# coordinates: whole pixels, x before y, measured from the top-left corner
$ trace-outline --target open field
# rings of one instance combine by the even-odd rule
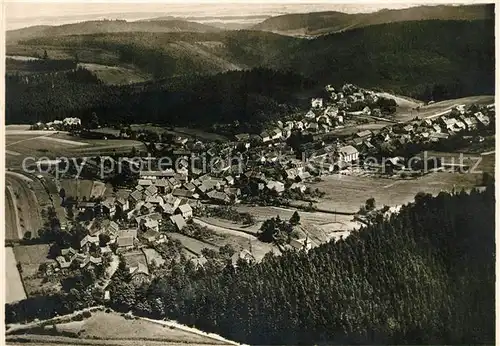
[[[249,235],[244,233],[250,233],[256,235],[259,231],[260,223],[254,224],[255,225],[246,226],[236,223],[232,222],[232,221],[214,217],[200,217],[194,219],[195,223],[198,220],[213,226],[219,227],[231,230],[235,232],[243,233],[243,236]]]
[[[59,157],[76,157],[91,156],[116,153],[129,153],[133,147],[139,150],[144,150],[144,144],[138,141],[125,139],[112,139],[108,140],[100,139],[85,139],[71,136],[65,133],[61,132],[56,133],[48,131],[6,131],[6,148],[9,154],[6,159],[7,167],[21,167],[24,158],[29,157],[34,158],[28,163],[32,163],[37,159],[44,157],[48,157],[52,159]]]
[[[479,96],[474,96],[466,97],[458,99],[447,100],[439,102],[434,103],[429,105],[421,106],[419,111],[406,108],[407,109],[399,109],[394,116],[394,119],[401,122],[405,122],[410,121],[416,117],[423,118],[432,117],[442,113],[449,110],[454,107],[462,104],[466,105],[475,104],[482,104],[484,105],[494,103],[494,95],[481,95]]]
[[[180,134],[189,135],[187,136],[199,138],[206,140],[213,141],[226,141],[229,140],[225,137],[221,135],[213,133],[210,133],[202,130],[190,128],[185,128],[177,127],[173,129],[175,130],[174,131]]]
[[[59,189],[56,183],[55,178],[47,174],[42,174],[39,179],[37,176],[38,181],[42,184],[45,190],[48,194],[51,201],[53,201],[53,206],[55,209],[58,218],[62,224],[66,221],[66,213],[64,209],[61,205],[61,200],[59,194]]]
[[[38,244],[36,245],[29,245],[15,246],[13,249],[17,261],[22,264],[37,264],[54,261],[47,258],[50,246],[47,244]]]
[[[69,196],[77,198],[81,201],[84,196],[88,200],[92,194],[94,185],[94,181],[90,180],[82,179],[61,179],[60,184],[61,188],[64,188],[66,196],[70,197]],[[99,187],[105,184],[98,184]]]
[[[17,262],[20,263],[22,269],[21,276],[28,297],[33,295],[41,291],[47,292],[56,291],[60,289],[59,281],[55,282],[48,281],[44,282],[43,279],[37,276],[40,264],[45,263],[52,263],[55,261],[47,258],[50,246],[47,244],[40,244],[38,245],[29,245],[15,246],[13,249]]]
[[[159,324],[143,320],[129,320],[116,313],[94,312],[91,317],[83,321],[77,321],[56,325],[57,331],[77,335],[81,338],[88,339],[98,338],[103,339],[140,340],[143,339],[157,341],[174,342],[199,343],[214,344],[214,340],[181,330],[174,328],[165,327]]]
[[[361,206],[365,204],[366,200],[373,197],[379,207],[385,205],[392,206],[405,204],[414,200],[414,196],[419,192],[424,192],[433,194],[437,194],[442,191],[469,189],[477,184],[480,180],[482,176],[479,174],[465,174],[446,172],[436,172],[414,179],[400,180],[366,177],[338,175],[325,176],[321,182],[314,183],[310,184],[311,188],[318,188],[326,193],[325,197],[321,199],[316,205],[319,209],[331,211],[348,212],[357,212]]]
[[[36,335],[37,330],[29,331],[24,335],[8,335],[9,344],[22,343],[26,345],[127,345],[133,346],[140,345],[154,346],[165,345],[221,345],[236,344],[216,335],[206,333],[169,321],[159,321],[140,318],[126,318],[117,313],[112,312],[108,313],[98,311],[92,313],[91,317],[82,321],[75,321],[57,324],[54,331],[51,324],[46,327],[46,332],[55,335]]]
[[[341,127],[343,128],[338,128],[328,133],[326,133],[326,135],[349,136],[361,131],[365,130],[369,130],[374,131],[379,130],[389,125],[389,123],[385,121],[377,121],[367,124],[361,124],[349,126]]]
[[[41,141],[42,140],[55,142],[61,144],[73,146],[83,146],[88,145],[88,143],[71,140],[58,138],[56,137],[48,136],[40,137]]]
[[[16,259],[12,247],[5,247],[6,253],[5,257],[6,263],[5,271],[6,289],[6,303],[10,303],[16,301],[21,300],[26,298],[26,294],[21,280],[21,277],[16,265]]]
[[[20,125],[14,124],[10,125],[6,125],[5,127],[5,131],[7,132],[10,131],[25,131],[29,130],[29,129],[31,125],[19,124]]]
[[[240,205],[236,205],[235,209],[241,212],[248,212],[255,216],[256,220],[262,222],[268,219],[279,215],[282,220],[289,220],[296,210],[298,211],[301,219],[301,221],[313,224],[320,224],[330,223],[340,218],[344,218],[348,220],[352,220],[352,216],[334,215],[334,214],[319,212],[307,212],[293,208],[281,207],[271,207],[273,206],[266,207],[258,206]],[[257,227],[261,227],[259,223]]]

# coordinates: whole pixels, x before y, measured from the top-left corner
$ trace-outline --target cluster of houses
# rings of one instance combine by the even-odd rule
[[[381,143],[391,143],[397,146],[401,146],[410,143],[420,144],[435,143],[449,138],[455,135],[475,131],[480,127],[485,128],[489,126],[491,121],[490,119],[494,112],[494,107],[491,106],[485,107],[483,111],[469,111],[463,104],[452,109],[448,112],[440,116],[434,118],[418,119],[407,123],[403,123],[385,127],[375,134],[368,130],[359,132],[351,139],[350,143],[359,150],[368,152],[376,150]]]
[[[269,129],[260,134],[259,139],[264,143],[290,138],[292,131],[299,131],[305,134],[309,134],[327,133],[336,128],[343,127],[346,117],[357,115],[366,115],[381,116],[381,111],[376,105],[380,97],[373,92],[368,90],[360,89],[351,84],[346,84],[337,92],[330,86],[325,87],[330,97],[326,100],[319,98],[312,98],[310,110],[300,119],[287,121],[286,122],[278,121],[275,127]],[[239,141],[248,139],[249,135],[245,134],[241,134],[236,136]]]
[[[36,130],[59,131],[70,131],[77,128],[81,127],[81,119],[74,117],[68,117],[61,120],[55,120],[46,123],[38,122],[30,127],[32,130]]]
[[[382,143],[390,143],[397,146],[412,143],[438,142],[456,134],[489,126],[494,112],[493,104],[483,108],[459,106],[440,116],[387,126],[376,133],[369,130],[360,131],[351,137],[332,144],[323,143],[305,159],[299,159],[286,141],[295,130],[317,134],[342,125],[350,113],[351,105],[363,106],[361,112],[373,115],[378,96],[372,92],[360,89],[348,83],[337,92],[330,86],[325,87],[331,98],[327,105],[322,98],[311,99],[311,109],[304,115],[303,119],[276,123],[276,127],[259,135],[237,134],[234,141],[223,143],[190,142],[187,138],[177,137],[172,144],[174,157],[181,158],[181,164],[175,169],[159,170],[140,170],[135,187],[100,201],[80,201],[76,206],[79,212],[105,215],[109,218],[100,223],[93,219],[87,227],[88,235],[81,241],[79,249],[62,249],[57,261],[60,268],[67,268],[76,262],[80,268],[102,263],[102,258],[90,249],[100,248],[99,255],[110,251],[123,252],[135,248],[165,242],[166,238],[161,231],[166,222],[181,231],[193,216],[193,209],[202,202],[221,204],[237,203],[244,199],[249,190],[265,193],[269,191],[279,195],[288,190],[304,193],[307,188],[306,183],[316,175],[334,172],[356,163],[363,152],[376,151]],[[202,152],[217,161],[212,160],[210,168],[192,164],[193,156]],[[101,233],[110,238],[108,244],[102,244]],[[72,117],[61,121],[62,126],[73,123]],[[122,222],[118,223],[111,221],[118,213]],[[238,164],[234,164],[234,157],[238,158]],[[49,125],[55,128],[58,123]]]

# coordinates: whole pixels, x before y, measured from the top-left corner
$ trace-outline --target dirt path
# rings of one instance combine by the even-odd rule
[[[241,237],[244,238],[251,240],[258,240],[255,236],[242,231],[241,230],[233,229],[222,227],[208,223],[197,218],[193,218],[193,222],[200,225],[208,228],[218,233],[223,234]]]

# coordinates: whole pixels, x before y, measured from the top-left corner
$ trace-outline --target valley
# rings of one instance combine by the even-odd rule
[[[416,344],[489,344],[494,342],[495,193],[496,138],[494,6],[489,4],[418,6],[369,9],[305,4],[303,14],[291,5],[270,5],[234,16],[229,9],[201,14],[195,5],[190,16],[181,11],[119,14],[76,14],[54,24],[17,28],[6,33],[5,118],[5,234],[7,289],[5,311],[7,342],[14,345],[131,345]]]

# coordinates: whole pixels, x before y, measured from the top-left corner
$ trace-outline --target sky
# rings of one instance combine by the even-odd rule
[[[179,1],[136,3],[122,1],[118,2],[99,3],[91,1],[83,2],[64,2],[52,3],[40,1],[26,2],[17,0],[5,2],[6,29],[10,30],[35,25],[58,25],[88,20],[105,19],[115,19],[136,20],[169,15],[182,18],[191,17],[197,17],[197,21],[204,22],[208,21],[207,17],[221,17],[246,15],[257,16],[262,15],[262,19],[258,17],[250,19],[256,22],[262,21],[264,16],[269,16],[290,13],[299,13],[331,10],[351,13],[376,11],[385,8],[406,8],[413,5],[399,2],[385,3],[346,4],[332,2],[326,3],[311,3],[307,4],[290,1],[286,3],[261,3],[254,1],[221,1],[217,3],[199,0],[195,2],[187,0]]]

